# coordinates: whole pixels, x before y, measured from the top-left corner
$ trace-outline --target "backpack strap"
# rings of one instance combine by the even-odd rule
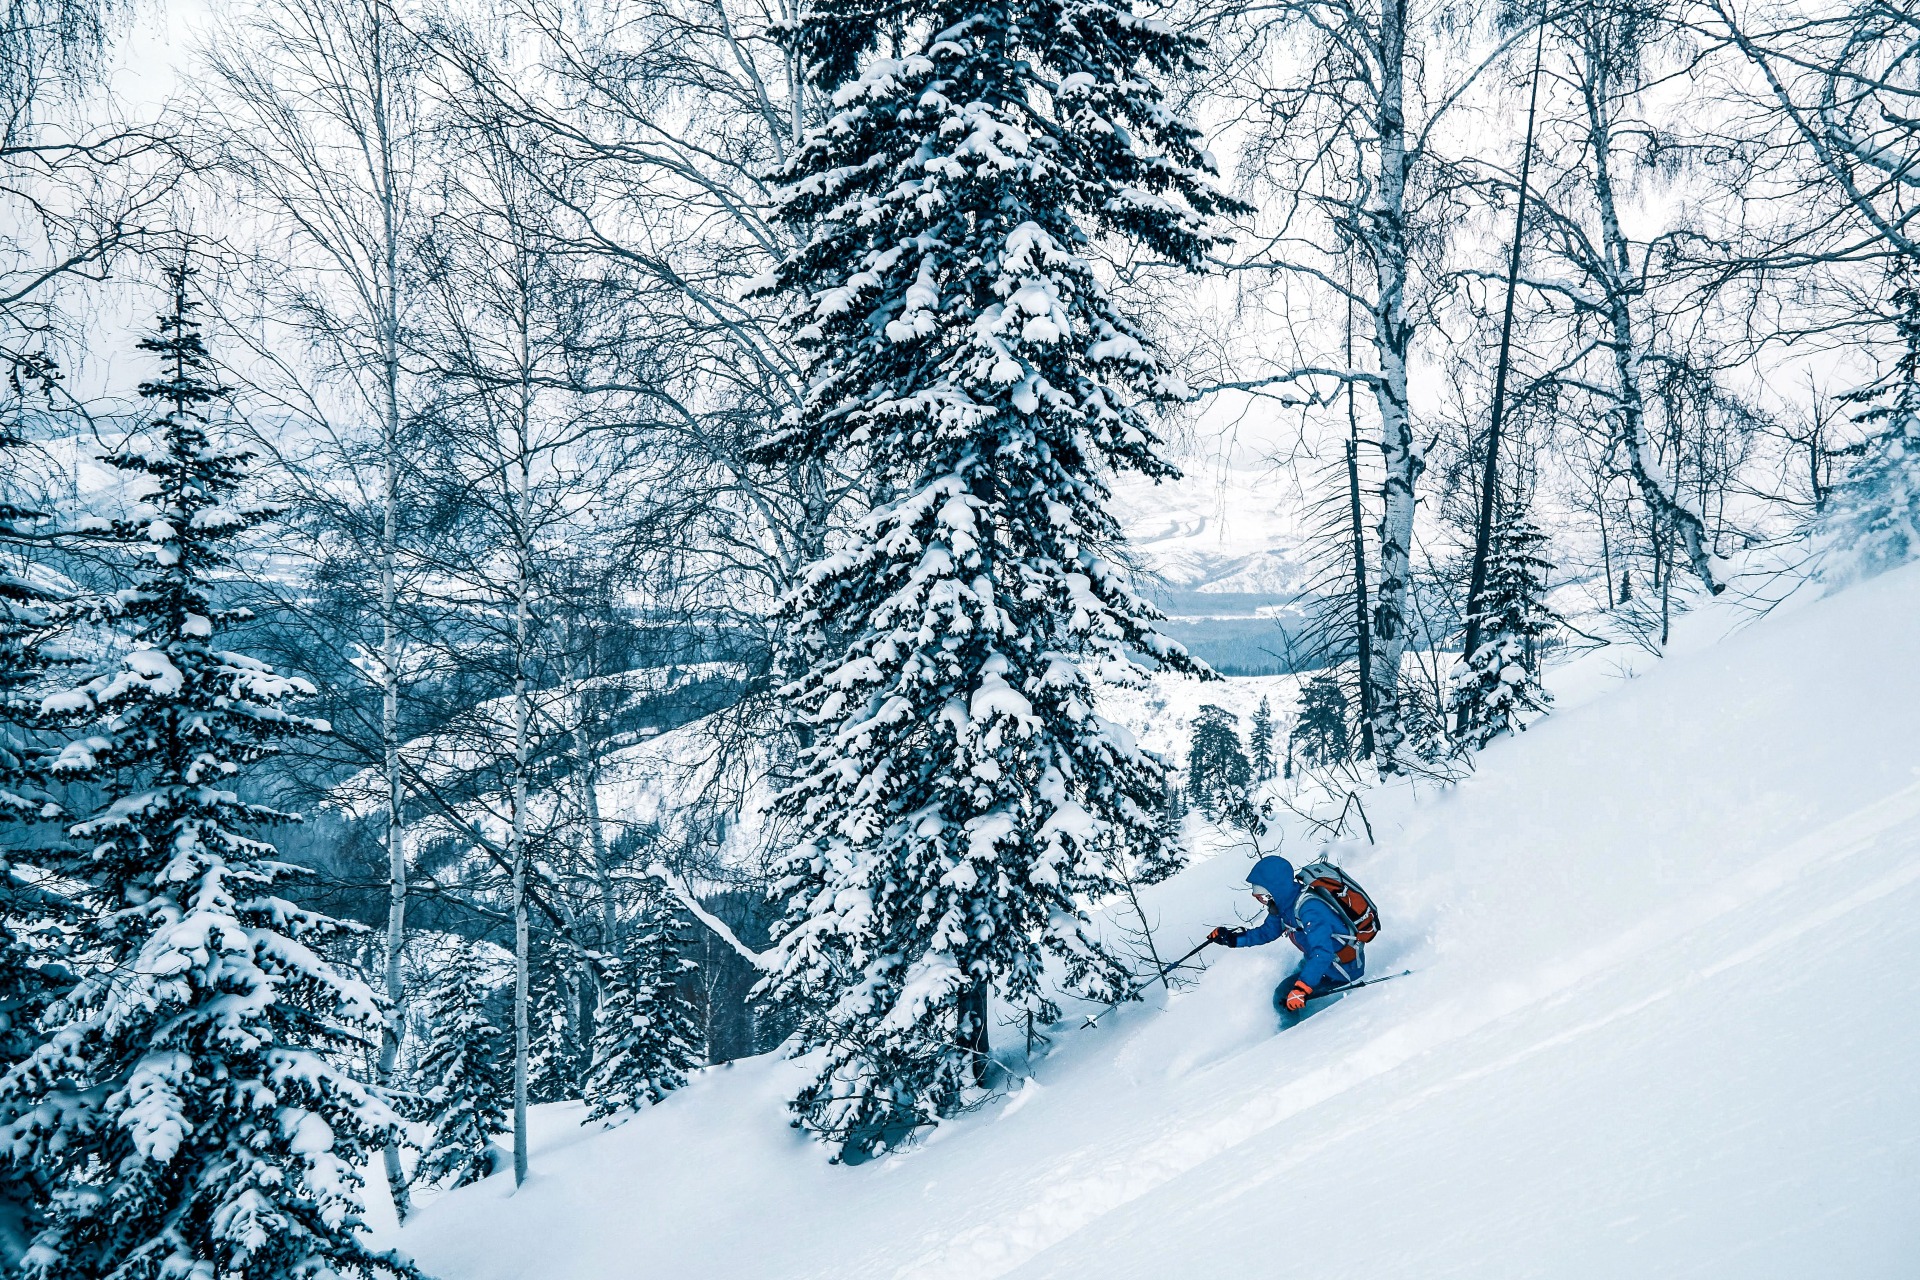
[[[1299,896],[1294,897],[1294,918],[1306,926],[1306,919],[1300,915],[1300,908],[1311,898],[1332,912],[1332,917],[1347,927],[1333,934],[1331,939],[1340,944],[1340,950],[1334,953],[1334,963],[1340,966],[1340,973],[1346,973],[1346,966],[1359,959],[1359,936],[1354,931],[1354,919],[1340,908],[1340,904],[1328,890],[1314,889],[1309,885],[1302,885]]]
[[[1303,886],[1294,903],[1293,912],[1295,919],[1304,922],[1301,912],[1302,905],[1310,898],[1321,903],[1331,910],[1335,919],[1343,925],[1344,929],[1336,931],[1335,940],[1343,944],[1341,955],[1349,964],[1353,957],[1349,954],[1360,945],[1353,921],[1332,895],[1311,886]]]

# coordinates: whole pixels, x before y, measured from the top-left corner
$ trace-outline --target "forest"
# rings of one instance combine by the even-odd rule
[[[1684,615],[1721,599],[1762,614],[1804,584],[1858,582],[1920,555],[1920,13],[1908,0],[1593,0],[1475,5],[1446,0],[214,0],[208,5],[6,0],[0,40],[0,1275],[61,1280],[419,1275],[357,1230],[372,1179],[406,1220],[414,1198],[529,1168],[528,1108],[581,1099],[590,1124],[619,1124],[713,1065],[781,1051],[808,1063],[790,1122],[848,1165],[911,1145],[1006,1084],[1003,1050],[1035,1054],[1072,998],[1125,1004],[1177,950],[1137,904],[1204,840],[1258,840],[1279,817],[1353,837],[1381,787],[1451,787],[1554,708],[1541,673],[1579,654],[1663,654]],[[1236,682],[1162,632],[1170,579],[1129,538],[1147,493],[1205,486],[1228,458],[1293,531],[1269,550],[1296,575],[1266,644],[1278,682]],[[1151,739],[1155,689],[1206,702],[1175,749]],[[1131,900],[1139,928],[1117,944],[1090,916]]]

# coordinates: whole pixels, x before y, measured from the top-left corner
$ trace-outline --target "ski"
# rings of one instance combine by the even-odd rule
[[[1331,990],[1319,995],[1310,996],[1305,1003],[1310,1004],[1318,1000],[1324,1000],[1363,988],[1407,976],[1415,971],[1406,969],[1399,972],[1366,979]]]

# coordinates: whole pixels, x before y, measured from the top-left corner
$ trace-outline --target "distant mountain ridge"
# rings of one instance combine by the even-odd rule
[[[1292,670],[1288,641],[1301,618],[1300,602],[1311,581],[1302,551],[1296,500],[1287,481],[1263,470],[1192,467],[1181,480],[1154,485],[1135,481],[1116,486],[1115,508],[1129,534],[1131,554],[1142,575],[1142,588],[1168,617],[1162,631],[1223,673],[1238,675],[1276,675]]]

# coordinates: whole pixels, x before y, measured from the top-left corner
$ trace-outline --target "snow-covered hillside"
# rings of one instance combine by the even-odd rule
[[[1170,588],[1198,593],[1253,594],[1288,600],[1308,584],[1301,563],[1301,496],[1273,470],[1248,466],[1224,466],[1202,460],[1185,462],[1180,480],[1158,483],[1134,478],[1116,485],[1116,511],[1126,527],[1131,550],[1149,575]]]
[[[1280,947],[1218,954],[1201,981],[1077,1031],[1071,1018],[1025,1081],[911,1150],[850,1169],[786,1126],[781,1104],[802,1073],[771,1057],[707,1071],[664,1104],[609,1132],[579,1128],[577,1108],[544,1109],[526,1187],[501,1177],[431,1203],[395,1241],[442,1280],[625,1280],[629,1277],[802,1278],[1349,1276],[1384,1278],[1905,1277],[1920,1266],[1920,673],[1909,632],[1920,613],[1920,565],[1709,641],[1735,611],[1704,610],[1683,653],[1619,679],[1607,650],[1561,672],[1565,706],[1519,740],[1496,744],[1465,783],[1369,796],[1377,847],[1344,847],[1340,857],[1381,899],[1388,929],[1369,959],[1375,974],[1413,967],[1415,975],[1354,995],[1277,1037],[1267,997],[1291,955]],[[1151,893],[1164,949],[1252,907],[1239,884],[1253,850],[1227,847]],[[1296,830],[1279,851],[1298,856],[1315,846]]]

